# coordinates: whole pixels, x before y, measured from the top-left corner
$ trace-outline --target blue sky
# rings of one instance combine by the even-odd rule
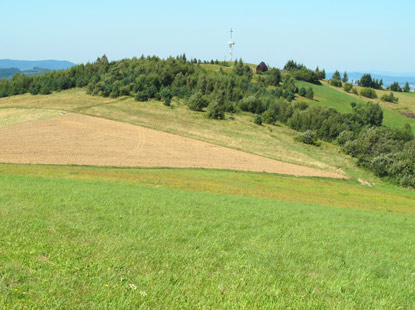
[[[415,1],[404,0],[388,1],[381,0],[341,1],[325,0],[303,1],[184,1],[169,1],[165,0],[137,1],[74,0],[70,1],[15,0],[0,2],[0,26],[2,30],[0,48],[0,58],[37,60],[44,59],[63,59],[78,63],[92,61],[105,53],[111,60],[150,54],[162,57],[184,53],[189,57],[223,60],[228,54],[227,43],[230,27],[234,29],[235,50],[234,55],[248,62],[257,63],[262,61],[281,68],[290,58],[313,68],[319,66],[328,70],[410,72],[415,72],[414,52],[415,20]]]

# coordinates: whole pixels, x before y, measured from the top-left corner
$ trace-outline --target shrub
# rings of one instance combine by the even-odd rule
[[[394,103],[398,103],[399,99],[400,98],[395,97],[393,93],[394,92],[390,92],[390,94],[388,95],[386,94],[381,97],[381,100],[384,101]]]
[[[311,99],[315,98],[314,97],[314,93],[312,88],[310,86],[306,91],[306,98]]]
[[[217,101],[213,101],[208,105],[207,112],[207,117],[213,119],[224,119],[225,117],[224,107]]]
[[[163,102],[163,105],[168,106],[172,105],[171,104],[171,99],[167,97],[166,97]]]
[[[342,82],[339,80],[335,79],[331,79],[330,81],[330,85],[337,87],[342,87]]]
[[[306,89],[303,87],[299,89],[299,93],[298,94],[303,97],[305,97],[306,93]]]
[[[204,108],[208,106],[208,101],[206,97],[200,92],[198,92],[194,94],[189,98],[188,105],[189,109],[193,110],[194,111],[203,111],[203,107]]]
[[[376,91],[370,88],[364,88],[360,91],[360,95],[361,95],[365,97],[373,99],[378,97],[377,96]]]
[[[346,92],[351,92],[352,88],[353,90],[353,85],[350,83],[344,83],[343,88]]]
[[[262,116],[262,121],[267,124],[271,124],[275,123],[276,119],[276,117],[275,112],[269,109],[263,113]]]
[[[300,133],[300,135],[296,137],[296,140],[306,144],[313,145],[318,145],[315,133],[311,130],[307,130],[304,132]]]
[[[388,175],[389,173],[388,171],[390,166],[392,165],[395,159],[394,159],[392,154],[381,154],[371,160],[370,165],[371,170],[378,176],[380,177],[384,177]]]
[[[148,101],[149,97],[147,91],[140,91],[136,93],[135,100],[137,101]]]
[[[121,87],[120,90],[120,96],[129,96],[130,94],[130,87],[128,86],[123,86],[125,87]]]
[[[43,95],[47,95],[51,94],[51,92],[50,88],[46,85],[42,86],[40,89],[39,94]]]
[[[344,131],[342,131],[338,136],[336,140],[338,144],[342,146],[346,144],[348,141],[352,141],[354,138],[354,133],[352,131],[346,130]]]
[[[165,87],[161,89],[159,93],[160,93],[160,97],[163,99],[169,98],[167,99],[172,99],[173,96],[172,95],[171,88],[169,87]]]
[[[258,125],[262,125],[262,119],[261,115],[257,114],[254,120],[254,123]]]

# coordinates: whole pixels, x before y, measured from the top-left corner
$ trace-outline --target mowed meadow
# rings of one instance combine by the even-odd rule
[[[391,186],[382,188],[364,187],[354,181],[282,176],[269,174],[197,169],[133,169],[27,165],[0,165],[0,187],[0,241],[1,247],[0,304],[3,309],[119,309],[123,308],[152,309],[283,309],[290,308],[313,309],[409,309],[415,307],[415,240],[414,193]],[[312,198],[310,191],[325,197],[318,203],[319,197]]]
[[[23,95],[0,99],[0,128],[59,117],[67,112],[99,117],[155,129],[295,164],[345,175],[345,179],[298,177],[268,173],[207,169],[149,168],[132,168],[56,165],[0,164],[0,309],[415,309],[415,191],[395,186],[356,166],[354,159],[341,153],[338,145],[322,142],[320,148],[295,141],[296,132],[281,124],[259,126],[254,124],[252,114],[240,112],[220,121],[207,119],[202,113],[189,111],[182,102],[173,101],[170,108],[157,101],[137,102],[130,97],[106,98],[86,95],[85,89],[73,89],[44,96]],[[351,101],[359,99],[323,84],[315,87],[315,100],[307,103],[327,105],[334,101],[348,111]],[[398,111],[385,108],[385,121],[400,127],[403,122]],[[411,110],[410,104],[401,100]]]

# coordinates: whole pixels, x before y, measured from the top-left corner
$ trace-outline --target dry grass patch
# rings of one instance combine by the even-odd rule
[[[343,178],[341,174],[286,163],[224,147],[159,131],[123,123],[77,114],[66,114],[56,118],[8,126],[0,128],[0,145],[4,145],[0,151],[0,161],[11,163],[66,164],[107,166],[176,167],[189,167],[223,169],[266,172],[302,176],[311,176]]]
[[[7,108],[4,109],[0,109],[0,127],[32,121],[43,119],[52,118],[58,116],[63,112],[57,110],[41,109],[27,109]]]

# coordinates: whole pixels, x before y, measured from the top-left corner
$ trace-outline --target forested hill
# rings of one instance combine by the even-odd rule
[[[76,65],[73,63],[68,61],[52,60],[46,60],[34,61],[22,60],[0,59],[0,69],[16,68],[22,71],[26,70],[30,70],[36,68],[41,68],[51,70],[57,70],[66,69]]]
[[[47,69],[35,67],[36,68],[21,71],[17,68],[14,68],[0,69],[0,79],[5,78],[5,79],[9,79],[13,77],[14,75],[18,74],[22,74],[28,76],[33,76],[40,75],[51,70]]]
[[[108,97],[131,96],[141,102],[151,99],[162,101],[167,109],[173,100],[178,103],[187,105],[189,109],[200,112],[213,119],[226,119],[225,115],[243,111],[252,113],[253,120],[259,127],[262,123],[286,125],[299,132],[298,139],[304,143],[318,145],[320,140],[340,145],[344,152],[356,158],[359,165],[371,170],[377,175],[404,186],[415,186],[415,141],[410,125],[392,129],[383,126],[383,112],[379,105],[371,102],[355,104],[351,101],[352,113],[340,113],[329,106],[311,106],[297,99],[303,97],[313,99],[314,93],[312,87],[297,87],[297,80],[318,84],[326,76],[324,71],[309,69],[292,61],[288,62],[282,71],[274,67],[264,73],[255,73],[252,67],[240,61],[232,63],[214,61],[204,62],[195,59],[187,60],[184,54],[175,58],[161,59],[155,56],[136,58],[110,62],[105,56],[98,58],[96,62],[78,65],[65,70],[48,72],[40,76],[30,77],[17,74],[10,80],[0,80],[0,97],[10,96],[29,92],[34,95],[50,93],[76,87],[85,87],[88,94]]]

